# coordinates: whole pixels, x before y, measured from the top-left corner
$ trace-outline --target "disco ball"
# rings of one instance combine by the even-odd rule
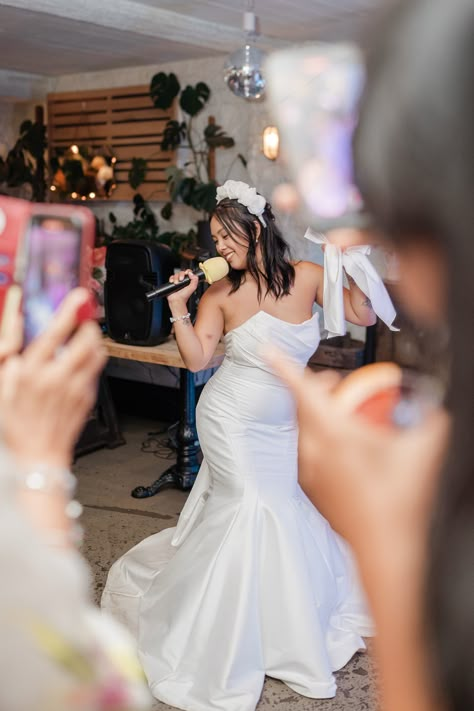
[[[255,47],[247,44],[245,47],[237,51],[230,56],[226,62],[225,67],[225,73],[224,77],[227,85],[234,94],[249,101],[257,101],[263,98],[265,90],[266,82],[263,76],[261,67],[265,57],[264,53]]]

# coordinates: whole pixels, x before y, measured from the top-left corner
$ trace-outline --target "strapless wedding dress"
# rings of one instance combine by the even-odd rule
[[[319,343],[318,315],[300,324],[290,324],[261,311],[225,336],[226,354],[223,364],[203,389],[197,409],[197,425],[204,461],[176,527],[156,534],[139,543],[111,567],[101,604],[130,627],[137,638],[139,656],[154,696],[170,705],[190,711],[253,711],[258,703],[265,675],[279,679],[301,695],[317,698],[334,697],[336,687],[333,672],[344,666],[357,650],[365,649],[362,637],[373,633],[347,547],[305,496],[297,482],[297,431],[293,398],[261,357],[262,345],[272,342],[304,366]]]

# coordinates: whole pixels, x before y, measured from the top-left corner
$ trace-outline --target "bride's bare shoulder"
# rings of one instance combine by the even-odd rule
[[[292,263],[295,269],[295,273],[303,278],[308,278],[313,279],[322,277],[324,271],[322,266],[309,261],[300,260]]]

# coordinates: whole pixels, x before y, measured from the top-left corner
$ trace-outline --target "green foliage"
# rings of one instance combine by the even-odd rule
[[[147,169],[147,162],[144,158],[139,158],[133,157],[131,163],[132,163],[131,168],[128,174],[128,181],[131,187],[135,190],[143,183],[146,177]]]
[[[187,233],[176,231],[171,231],[165,232],[160,235],[160,241],[166,245],[170,246],[171,250],[177,254],[181,254],[182,250],[189,248],[193,250],[196,246],[196,242],[197,234],[195,230],[191,228]]]
[[[45,151],[47,146],[46,137],[46,128],[45,124],[24,120],[19,129],[19,136],[13,147],[8,153],[4,161],[0,156],[0,183],[5,183],[10,188],[19,187],[28,182],[32,187],[34,199],[40,199],[41,193],[44,189],[44,170],[36,171],[37,164],[43,165]]]
[[[209,99],[211,92],[209,87],[203,82],[198,82],[195,87],[188,85],[182,92],[180,98],[180,105],[183,111],[192,117],[193,117],[200,113]]]
[[[180,123],[174,120],[170,120],[166,124],[163,135],[163,139],[161,145],[162,150],[173,150],[177,148],[186,137],[186,125],[184,122]]]
[[[208,124],[204,130],[204,137],[207,145],[211,148],[216,148],[220,147],[225,148],[232,148],[235,144],[234,139],[228,136],[220,126],[216,124]]]
[[[166,170],[170,199],[161,210],[161,216],[168,221],[173,215],[173,203],[178,200],[207,215],[215,208],[217,183],[209,178],[208,170],[210,150],[218,148],[232,148],[235,144],[234,139],[226,134],[220,125],[208,124],[202,134],[196,137],[192,121],[205,107],[211,96],[210,88],[203,82],[198,82],[195,86],[187,85],[180,95],[179,102],[182,111],[188,116],[184,121],[170,120],[166,124],[160,146],[162,150],[173,150],[181,146],[190,149],[191,159],[182,169],[174,165]],[[174,75],[167,75],[162,72],[153,77],[150,84],[150,95],[156,107],[160,101],[160,108],[165,105],[165,97],[177,96],[179,89],[179,83]],[[178,87],[178,92],[174,93],[176,87]],[[168,88],[172,85],[173,91]]]
[[[121,239],[131,240],[135,239],[139,240],[156,241],[160,241],[159,234],[159,226],[155,215],[149,204],[144,199],[141,194],[137,193],[133,199],[134,207],[133,212],[134,218],[125,225],[119,225],[116,217],[113,213],[109,213],[109,219],[112,225],[112,230],[111,234],[104,235],[104,243],[107,244],[114,240]]]
[[[179,232],[167,232],[160,234],[158,222],[155,214],[148,203],[138,192],[133,199],[134,207],[133,212],[134,218],[124,225],[119,225],[115,214],[110,212],[108,217],[112,227],[110,234],[104,229],[104,225],[100,221],[97,233],[101,235],[100,245],[107,245],[116,240],[144,240],[168,245],[178,256],[184,248],[196,247],[196,232],[191,229],[187,233]]]
[[[153,76],[150,85],[150,95],[155,107],[164,110],[168,109],[172,105],[173,101],[180,91],[180,84],[175,74],[171,73],[167,76],[164,72],[160,72]]]

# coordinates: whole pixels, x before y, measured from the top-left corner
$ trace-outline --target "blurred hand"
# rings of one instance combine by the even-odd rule
[[[267,355],[267,360],[293,393],[297,404],[299,429],[299,478],[302,488],[321,513],[339,533],[345,537],[363,558],[379,540],[390,541],[391,555],[398,541],[414,546],[424,544],[440,470],[447,447],[449,432],[449,419],[444,411],[436,411],[420,426],[405,431],[370,424],[342,410],[333,391],[339,377],[329,371],[318,374],[302,371],[284,356],[272,350]]]
[[[382,236],[374,230],[351,228],[336,228],[326,232],[326,236],[330,243],[340,247],[342,251],[350,247],[354,247],[364,245],[376,245],[385,244],[387,240],[383,240]]]
[[[177,283],[182,282],[187,275],[191,280],[189,285],[174,293],[169,295],[167,298],[170,305],[174,303],[186,303],[190,297],[195,291],[197,288],[199,281],[198,277],[190,269],[180,272],[171,276],[169,280],[172,283]]]
[[[84,289],[75,289],[66,298],[46,331],[32,342],[21,354],[15,352],[14,344],[19,347],[18,333],[5,333],[5,340],[0,350],[8,353],[0,369],[0,424],[3,441],[17,460],[28,466],[40,463],[63,467],[70,465],[74,445],[96,398],[98,377],[107,359],[98,325],[90,321],[78,326],[78,313],[89,302],[89,293]]]

